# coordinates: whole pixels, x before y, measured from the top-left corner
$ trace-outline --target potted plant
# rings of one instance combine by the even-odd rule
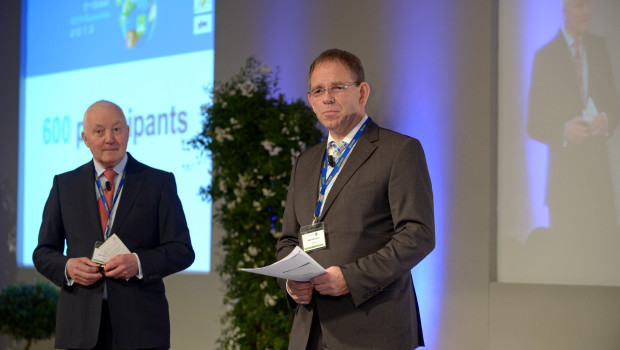
[[[319,143],[323,136],[312,109],[301,99],[288,103],[277,90],[277,74],[268,66],[251,57],[239,73],[224,83],[216,83],[212,90],[212,104],[203,106],[204,128],[191,142],[193,146],[206,152],[212,160],[212,183],[201,190],[204,197],[216,203],[216,218],[226,232],[221,243],[224,254],[223,260],[216,268],[224,282],[226,290],[224,302],[228,310],[222,319],[224,327],[218,342],[221,349],[286,349],[288,342],[292,316],[284,294],[278,286],[275,278],[238,272],[239,268],[265,266],[275,262],[275,245],[281,233],[283,211],[293,162],[306,147]]]
[[[33,284],[20,283],[4,287],[0,293],[0,333],[7,334],[17,341],[26,340],[25,350],[29,349],[33,341],[48,339],[52,337],[55,331],[56,311],[59,293],[57,288],[49,284],[38,281]]]

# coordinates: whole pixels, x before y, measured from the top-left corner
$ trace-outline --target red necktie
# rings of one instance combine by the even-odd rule
[[[114,191],[114,178],[117,174],[113,169],[108,169],[104,171],[104,175],[107,181],[102,187],[102,188],[108,208],[112,209],[112,203]],[[101,196],[98,201],[99,214],[103,233],[105,234],[106,227],[108,220],[108,213],[103,203]],[[107,182],[111,185],[108,187]]]

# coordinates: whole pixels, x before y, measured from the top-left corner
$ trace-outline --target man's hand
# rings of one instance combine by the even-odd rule
[[[590,134],[588,127],[585,122],[581,116],[575,116],[564,124],[564,137],[565,141],[575,144],[581,144]]]
[[[608,126],[607,122],[607,118],[601,114],[599,114],[594,118],[592,122],[589,126],[588,128],[590,135],[596,136],[599,135],[606,135]]]
[[[349,290],[346,282],[340,268],[336,266],[332,266],[326,269],[327,273],[323,274],[312,279],[310,282],[314,284],[314,288],[322,295],[337,296],[348,294]]]
[[[128,279],[133,277],[138,274],[138,262],[136,256],[133,254],[119,254],[105,263],[104,268],[104,273],[106,277],[113,278],[117,278]]]
[[[93,284],[103,276],[98,272],[99,265],[91,260],[85,257],[81,257],[79,258],[72,258],[68,260],[66,268],[67,276],[69,278],[79,285],[88,286]]]
[[[309,304],[312,298],[314,286],[311,282],[302,282],[287,280],[286,285],[288,293],[293,299],[296,303],[301,304]]]

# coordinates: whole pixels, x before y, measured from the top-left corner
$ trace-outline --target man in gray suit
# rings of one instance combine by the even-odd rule
[[[296,310],[288,349],[413,349],[424,344],[417,301],[410,270],[433,250],[435,242],[432,190],[423,150],[418,140],[381,128],[366,115],[365,108],[370,92],[359,58],[349,52],[333,49],[322,53],[310,66],[308,99],[319,120],[329,131],[328,140],[311,148],[299,156],[293,168],[283,219],[283,233],[277,244],[277,260],[281,259],[299,245],[328,271],[308,282],[278,280],[292,307]]]
[[[44,209],[38,244],[33,254],[34,265],[39,272],[61,288],[57,312],[55,344],[56,348],[109,350],[126,349],[168,349],[170,345],[170,331],[168,307],[163,280],[166,276],[189,267],[195,258],[184,213],[177,192],[173,174],[149,167],[139,162],[126,152],[129,130],[123,111],[116,104],[106,101],[98,101],[89,107],[84,116],[83,139],[93,155],[93,160],[71,171],[54,177],[53,185]],[[103,266],[91,260],[96,245],[110,237],[118,237],[131,253],[117,255],[104,262]]]

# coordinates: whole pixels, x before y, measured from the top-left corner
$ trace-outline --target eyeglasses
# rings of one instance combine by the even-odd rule
[[[354,82],[348,84],[342,85],[338,85],[332,86],[328,88],[322,88],[313,90],[308,92],[309,95],[315,98],[317,98],[323,96],[325,92],[329,92],[327,93],[330,94],[336,95],[342,93],[347,88],[351,86],[356,86],[360,84],[359,82]]]

